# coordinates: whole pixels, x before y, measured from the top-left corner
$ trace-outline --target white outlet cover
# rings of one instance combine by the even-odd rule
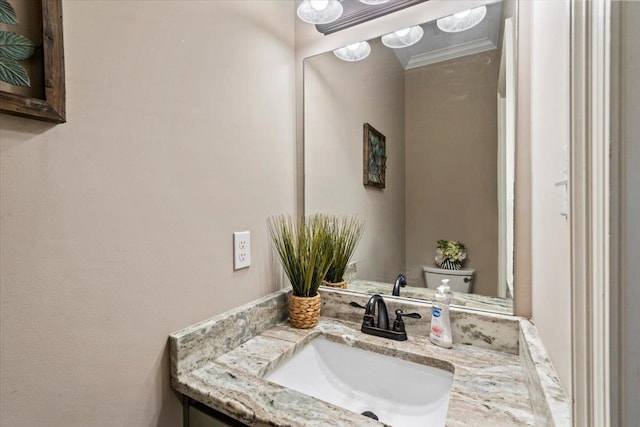
[[[242,232],[233,232],[234,250],[234,270],[237,270],[250,267],[251,261],[251,256],[250,231],[244,231]]]

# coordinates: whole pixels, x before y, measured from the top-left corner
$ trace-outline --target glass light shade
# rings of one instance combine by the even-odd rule
[[[437,20],[437,26],[441,31],[454,33],[467,30],[475,26],[483,20],[487,11],[486,6],[482,6],[476,8],[457,13]]]
[[[469,9],[467,10],[453,14],[454,17],[458,19],[463,19],[465,18],[471,13],[471,9]]]
[[[343,14],[343,5],[337,0],[303,0],[297,8],[297,14],[300,19],[311,24],[326,24],[336,20]]]
[[[391,0],[358,0],[362,3],[368,5],[377,5],[387,3]]]
[[[365,41],[360,42],[356,43],[337,49],[333,51],[336,56],[340,59],[345,61],[352,62],[359,61],[366,58],[370,54],[371,50],[369,43]]]
[[[385,35],[381,37],[382,43],[387,47],[396,49],[411,46],[418,42],[423,36],[424,32],[421,26],[415,26],[403,29]]]

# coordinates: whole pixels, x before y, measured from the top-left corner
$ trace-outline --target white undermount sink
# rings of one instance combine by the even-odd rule
[[[445,426],[446,417],[453,377],[451,372],[356,348],[319,338],[312,341],[287,361],[265,376],[267,380],[298,391],[360,414],[366,411],[374,413],[381,422],[396,427],[410,426],[433,427]]]

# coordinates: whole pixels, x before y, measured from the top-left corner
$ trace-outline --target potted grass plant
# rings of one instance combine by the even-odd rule
[[[344,277],[347,266],[364,231],[364,223],[355,216],[348,217],[330,216],[328,219],[328,230],[330,237],[331,250],[333,254],[331,264],[324,280],[323,285],[335,288],[347,289],[347,283]]]
[[[289,215],[276,216],[268,219],[268,227],[270,236],[286,275],[291,283],[293,291],[289,303],[289,315],[292,326],[298,328],[312,328],[318,324],[321,305],[320,295],[318,289],[330,266],[333,256],[330,241],[329,228],[329,216],[318,214],[308,217],[293,217]]]

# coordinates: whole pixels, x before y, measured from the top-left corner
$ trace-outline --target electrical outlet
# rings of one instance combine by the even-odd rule
[[[233,232],[234,248],[234,270],[237,270],[249,267],[251,262],[250,239],[250,231],[244,231],[242,232]]]

